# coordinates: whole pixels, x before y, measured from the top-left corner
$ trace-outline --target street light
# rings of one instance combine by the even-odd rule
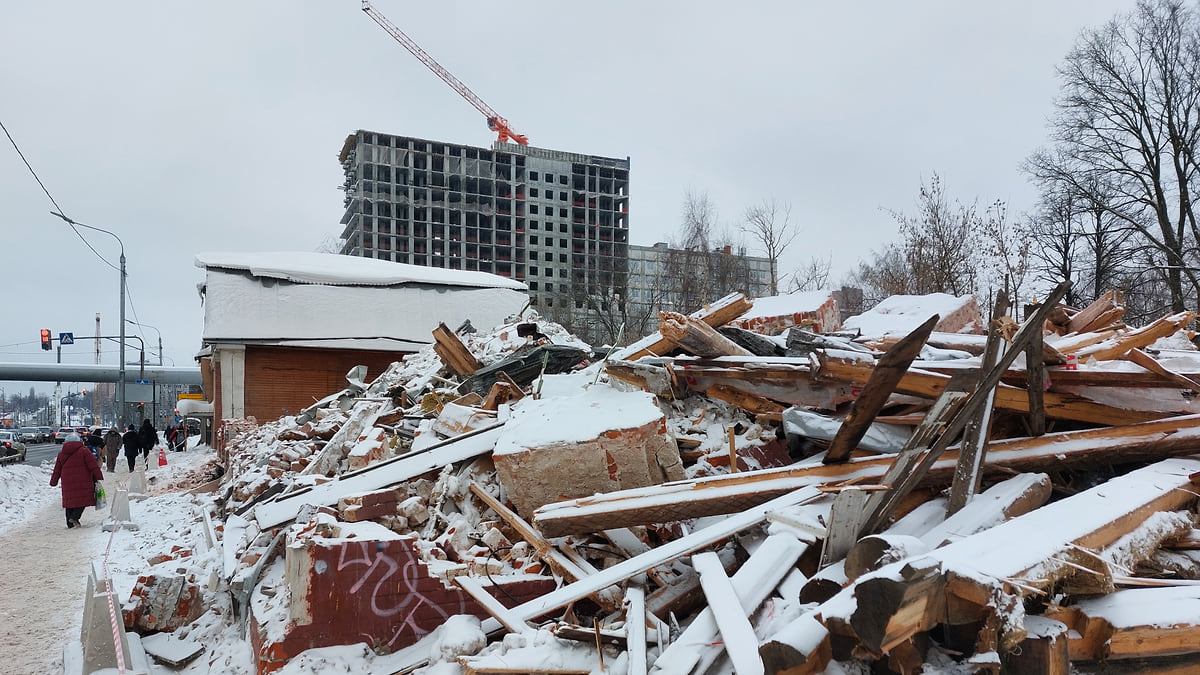
[[[156,327],[135,321],[131,319],[127,319],[125,322],[140,327],[148,327],[154,329],[158,337],[158,354],[159,360],[158,365],[163,366],[163,349],[161,332]]]
[[[119,269],[120,277],[120,345],[119,368],[118,397],[118,426],[123,429],[125,422],[125,400],[126,396],[125,367],[125,304],[127,275],[126,270],[126,259],[123,241],[113,232],[100,228],[80,223],[60,213],[51,211],[52,214],[72,225],[86,228],[113,236],[118,242],[120,249]]]

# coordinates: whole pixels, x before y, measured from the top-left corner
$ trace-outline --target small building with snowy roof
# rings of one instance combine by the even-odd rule
[[[358,365],[366,365],[371,380],[395,361],[433,342],[432,331],[442,322],[454,331],[468,321],[479,330],[488,330],[523,310],[529,301],[525,283],[483,272],[442,269],[346,255],[302,252],[199,253],[194,263],[205,270],[205,280],[200,286],[204,311],[202,365],[206,393],[210,391],[216,419],[247,418],[274,419],[287,414],[296,414],[331,393],[346,388],[346,372]]]
[[[859,331],[861,337],[869,339],[881,339],[887,337],[901,337],[911,332],[936,313],[940,318],[933,331],[952,333],[986,333],[986,325],[981,315],[975,296],[955,296],[943,293],[933,293],[924,295],[896,295],[888,297],[871,309],[858,315],[847,318],[842,324],[845,329]]]

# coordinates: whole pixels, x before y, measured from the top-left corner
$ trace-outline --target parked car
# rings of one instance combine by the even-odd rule
[[[0,432],[0,463],[24,463],[26,455],[26,448],[25,444],[18,440],[16,432],[9,430],[4,430]]]
[[[44,438],[40,429],[36,427],[23,427],[16,430],[17,435],[19,440],[24,443],[40,443],[44,442]]]
[[[74,427],[60,427],[54,434],[54,442],[58,444],[63,444],[69,435],[78,433]]]

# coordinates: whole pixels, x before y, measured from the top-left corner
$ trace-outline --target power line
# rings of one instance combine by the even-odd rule
[[[0,120],[0,127],[3,131],[29,171],[60,215],[64,212],[36,172],[4,124]],[[119,268],[114,265],[98,252],[82,234],[70,218],[64,218],[78,237],[100,260],[115,270]]]

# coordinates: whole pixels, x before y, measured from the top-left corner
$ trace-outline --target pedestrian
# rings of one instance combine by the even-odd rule
[[[50,481],[50,487],[58,486],[61,480],[62,504],[65,511],[67,528],[81,527],[80,519],[85,508],[96,504],[96,483],[103,480],[103,473],[96,459],[76,434],[69,434],[57,457]]]
[[[98,462],[103,462],[103,451],[104,441],[96,429],[90,429],[82,440],[86,447],[90,449]]]
[[[112,427],[104,434],[104,453],[107,469],[110,473],[115,471],[116,462],[122,446],[122,440],[121,435],[116,427]]]
[[[182,450],[182,435],[178,427],[172,425],[168,427],[167,434],[167,439],[169,447],[172,451],[178,451]]]
[[[158,442],[158,434],[149,419],[144,419],[138,433],[143,457],[148,459],[148,456]]]
[[[139,435],[135,426],[131,423],[122,438],[124,453],[127,459],[130,473],[134,470],[136,459],[141,450]]]

